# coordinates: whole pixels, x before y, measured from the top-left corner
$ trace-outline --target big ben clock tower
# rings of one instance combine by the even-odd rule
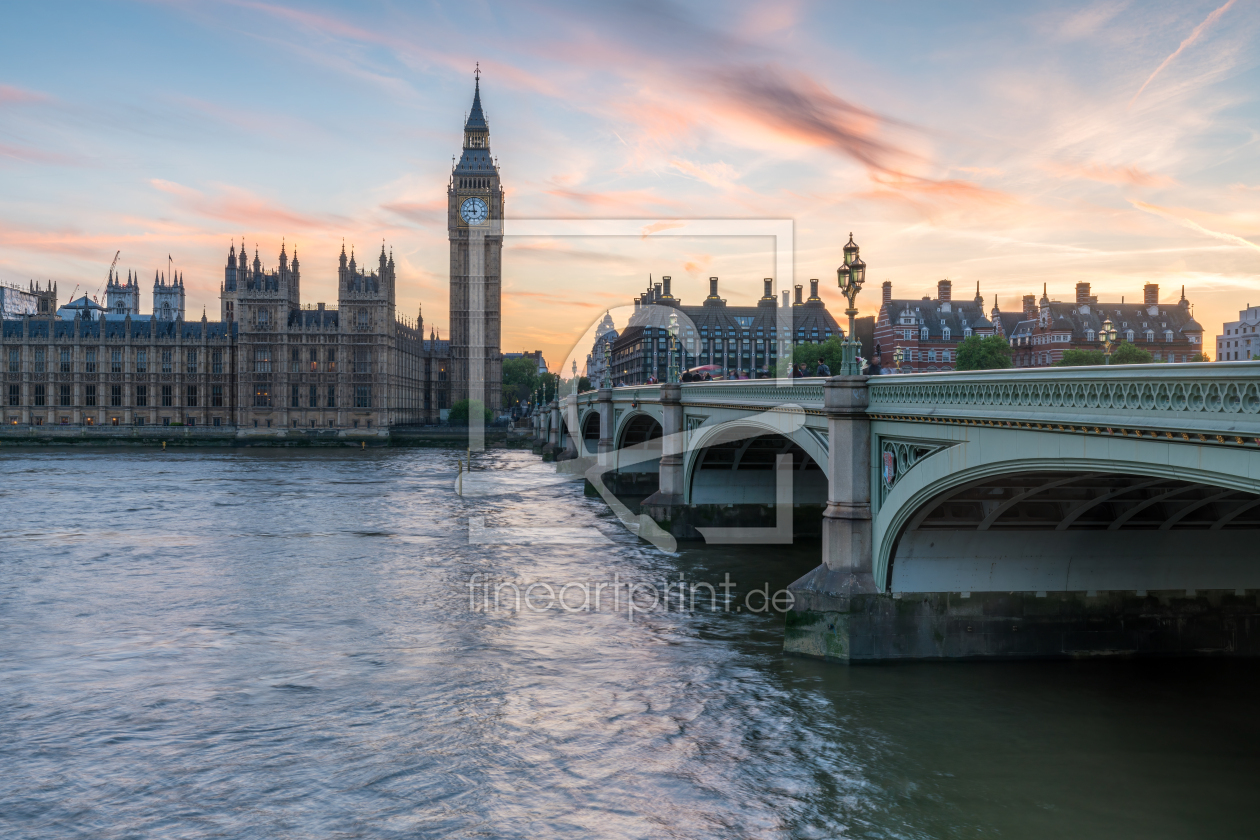
[[[489,132],[480,101],[479,70],[475,73],[474,103],[465,123],[462,155],[453,170],[448,190],[448,225],[450,248],[450,340],[452,363],[452,400],[480,399],[495,413],[502,409],[501,380],[501,262],[504,202],[498,169],[489,149]]]

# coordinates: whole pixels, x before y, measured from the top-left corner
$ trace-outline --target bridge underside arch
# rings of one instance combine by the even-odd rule
[[[644,413],[637,413],[625,419],[620,428],[615,446],[617,459],[614,484],[614,490],[619,495],[649,495],[658,491],[663,431],[661,424],[654,416]]]
[[[1186,475],[1131,474],[1081,469],[1027,469],[978,477],[941,490],[916,507],[905,522],[890,553],[885,584],[894,591],[921,592],[1176,590],[1260,588],[1260,561],[1253,548],[1260,534],[1260,487],[1227,487]]]
[[[792,504],[826,505],[829,481],[821,467],[801,445],[787,437],[761,429],[735,426],[723,428],[707,438],[703,445],[693,451],[687,480],[689,502],[696,505],[711,504],[723,505],[736,504],[772,505],[781,500],[777,499],[775,467],[781,455],[789,459],[792,476]]]
[[[583,454],[592,455],[596,454],[601,433],[600,416],[598,411],[589,411],[581,423],[583,450]]]

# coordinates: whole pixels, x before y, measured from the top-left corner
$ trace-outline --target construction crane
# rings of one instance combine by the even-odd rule
[[[117,249],[115,256],[112,261],[109,269],[107,273],[106,283],[112,277],[113,271],[116,266],[120,256],[121,251]],[[97,293],[93,295],[93,301],[99,303],[98,296],[101,287],[98,287]],[[73,301],[74,297],[72,292],[70,300]],[[75,290],[77,292],[78,285],[76,285]]]

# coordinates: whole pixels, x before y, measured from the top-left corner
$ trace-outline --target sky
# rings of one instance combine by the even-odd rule
[[[145,279],[142,312],[151,305],[147,283],[172,260],[188,288],[188,318],[215,317],[229,244],[243,241],[274,269],[282,243],[300,253],[304,302],[336,302],[336,259],[343,242],[372,266],[384,243],[398,263],[398,313],[447,334],[446,187],[479,64],[482,97],[505,191],[508,233],[503,256],[503,350],[541,350],[556,370],[607,308],[624,307],[653,279],[668,274],[684,304],[704,298],[712,275],[731,304],[752,303],[770,276],[779,290],[817,277],[833,314],[844,310],[834,274],[851,231],[869,268],[861,314],[877,312],[882,281],[891,281],[897,298],[933,295],[940,278],[1009,311],[1029,292],[1069,301],[1082,279],[1104,300],[1140,299],[1144,283],[1160,283],[1160,301],[1177,301],[1182,284],[1209,336],[1260,295],[1260,1],[1046,3],[576,3],[166,2],[27,3],[11,6],[0,34],[0,284],[56,280],[60,295],[101,294],[111,259]],[[640,220],[636,235],[511,235],[511,220]],[[687,234],[691,220],[790,220],[792,237]],[[776,249],[791,248],[787,276],[776,276]]]

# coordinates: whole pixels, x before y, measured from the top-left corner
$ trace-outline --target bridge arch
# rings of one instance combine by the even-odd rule
[[[616,493],[635,495],[649,495],[660,489],[660,459],[662,454],[663,428],[659,418],[650,412],[634,411],[621,420],[615,441]]]
[[[703,436],[687,453],[685,472],[686,502],[690,504],[747,504],[770,505],[776,503],[776,465],[780,455],[791,458],[793,504],[826,505],[828,493],[828,480],[824,467],[790,435],[762,426],[727,423]]]
[[[1083,438],[1078,435],[1041,433],[1035,441],[1025,432],[972,427],[959,439],[912,466],[884,496],[873,522],[874,575],[880,589],[897,591],[1022,592],[1260,588],[1260,562],[1249,559],[1260,527],[1260,453],[1201,444]]]
[[[601,434],[601,420],[598,410],[588,410],[581,418],[580,423],[582,446],[581,454],[592,455],[597,454],[598,444]]]

